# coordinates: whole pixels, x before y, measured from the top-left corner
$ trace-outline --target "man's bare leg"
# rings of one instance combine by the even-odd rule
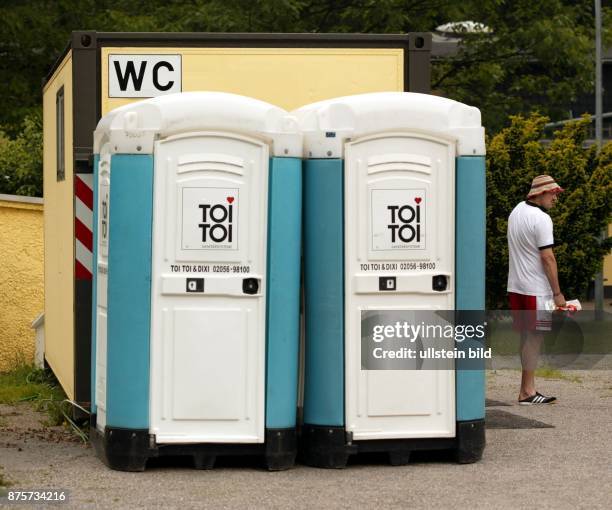
[[[520,352],[522,368],[521,386],[519,396],[519,401],[532,396],[536,393],[535,384],[535,371],[537,367],[539,355],[544,336],[542,332],[534,331],[521,331],[521,345]]]

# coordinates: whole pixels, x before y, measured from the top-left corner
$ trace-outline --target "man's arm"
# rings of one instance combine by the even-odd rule
[[[552,290],[554,301],[556,306],[565,306],[565,299],[560,289],[556,259],[552,248],[545,248],[540,250],[540,254],[544,269]]]

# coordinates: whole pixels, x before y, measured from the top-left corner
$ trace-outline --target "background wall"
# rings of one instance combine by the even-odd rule
[[[35,334],[31,326],[32,322],[44,309],[43,249],[43,200],[36,198],[0,194],[0,372],[9,370],[21,361],[33,362],[35,346],[34,342]]]

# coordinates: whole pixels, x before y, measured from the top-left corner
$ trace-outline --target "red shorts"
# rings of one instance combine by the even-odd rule
[[[514,329],[518,331],[550,331],[552,328],[552,313],[546,310],[545,303],[552,299],[552,295],[542,296],[531,296],[510,292],[508,293],[510,308],[512,312]]]

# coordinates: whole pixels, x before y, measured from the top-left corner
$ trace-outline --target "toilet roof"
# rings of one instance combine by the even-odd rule
[[[333,133],[336,139],[357,138],[384,132],[398,132],[407,131],[416,132],[453,139],[457,144],[457,155],[485,155],[484,129],[481,125],[481,117],[479,109],[453,100],[426,94],[403,92],[381,92],[341,97],[315,103],[302,107],[292,112],[297,118],[304,136],[305,154],[316,152],[310,157],[322,157],[320,145],[326,134]]]
[[[262,138],[271,142],[286,140],[292,147],[301,144],[301,136],[294,118],[284,110],[266,102],[240,95],[220,92],[187,92],[183,93],[165,95],[125,105],[110,112],[99,121],[94,136],[94,152],[99,153],[103,139],[119,138],[125,140],[140,141],[140,153],[152,153],[152,141],[154,137],[163,138],[177,134],[202,131],[215,131],[230,132]],[[133,149],[132,144],[124,143],[123,151],[118,148],[115,152],[131,152],[125,149]],[[298,155],[282,151],[282,155]]]

